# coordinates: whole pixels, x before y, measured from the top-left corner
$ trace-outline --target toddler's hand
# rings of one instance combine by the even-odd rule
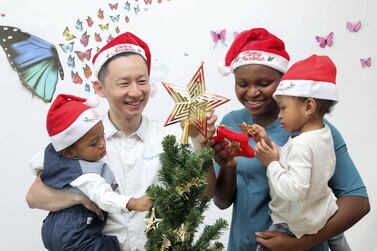
[[[278,161],[279,159],[279,149],[277,145],[275,143],[271,142],[271,147],[267,145],[267,144],[264,139],[262,139],[257,143],[256,148],[256,152],[255,156],[267,167],[273,161]]]
[[[257,124],[252,124],[253,127],[256,132],[254,135],[252,135],[253,140],[257,143],[260,142],[261,139],[263,139],[268,146],[271,147],[272,147],[272,142],[270,138],[268,137],[267,133],[263,127]]]
[[[126,207],[130,210],[139,211],[137,212],[149,211],[149,210],[152,206],[151,200],[150,200],[149,196],[145,195],[139,198],[131,198],[128,203]]]

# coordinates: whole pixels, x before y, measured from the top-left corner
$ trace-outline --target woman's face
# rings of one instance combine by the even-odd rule
[[[235,76],[235,92],[238,99],[251,114],[253,117],[264,118],[271,118],[271,115],[277,115],[278,107],[276,102],[272,96],[276,89],[282,76],[280,72],[267,66],[254,64],[239,66],[234,72]]]

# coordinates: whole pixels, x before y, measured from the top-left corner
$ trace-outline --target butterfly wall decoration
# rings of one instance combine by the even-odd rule
[[[118,6],[118,3],[113,4],[109,3],[109,6],[111,10],[117,10]]]
[[[225,46],[227,46],[225,42],[226,38],[226,29],[223,29],[219,31],[219,32],[211,30],[210,33],[213,43],[214,43],[213,48],[215,48],[218,43],[219,42],[220,42]]]
[[[24,86],[34,95],[40,98],[45,102],[51,102],[56,89],[56,86],[59,78],[63,80],[64,78],[64,72],[57,53],[56,47],[52,44],[31,34],[24,32],[18,28],[9,26],[0,26],[0,44],[4,51],[8,60],[12,67],[18,74],[22,84]]]
[[[349,22],[349,20],[346,24],[346,27],[348,31],[352,33],[357,32],[361,29],[362,26],[361,21],[359,21],[355,23]]]
[[[321,48],[330,47],[333,45],[334,33],[335,32],[330,32],[326,37],[318,36],[315,37],[316,40]]]
[[[77,30],[81,32],[83,29],[82,21],[79,19],[76,21],[75,29],[76,27],[76,31]]]
[[[99,9],[97,13],[97,17],[100,19],[104,19],[104,11],[101,9]]]
[[[90,86],[95,77],[92,71],[92,65],[90,61],[94,53],[99,51],[102,46],[126,29],[132,15],[137,15],[142,11],[147,11],[149,6],[155,2],[160,3],[164,2],[160,0],[126,1],[122,2],[113,2],[107,3],[99,8],[91,15],[80,17],[71,25],[64,26],[63,35],[63,41],[57,44],[58,49],[62,49],[61,57],[64,61],[64,66],[67,71],[67,75],[71,75],[72,82],[76,84],[82,84],[83,88],[87,91],[91,90]],[[30,70],[26,71],[22,67],[27,66],[26,62],[20,65],[18,70],[22,84],[31,90],[34,94],[48,102],[52,99],[59,77],[63,79],[64,73],[55,47],[51,44],[34,36],[30,36],[30,40],[34,43],[36,48],[41,43],[44,47],[38,52],[33,52],[37,58],[40,53],[50,53],[48,58],[42,58],[41,63],[37,63],[38,67],[29,65]],[[19,58],[23,58],[32,57],[30,50],[25,50],[17,47],[19,55],[17,54]],[[25,72],[29,72],[29,75],[21,76]],[[31,76],[42,76],[37,79]],[[31,71],[35,75],[30,75]],[[30,80],[28,84],[25,80]],[[53,78],[54,74],[58,77]],[[23,39],[27,40],[28,36]],[[33,45],[29,45],[29,49]],[[8,57],[9,61],[13,63]],[[12,65],[15,70],[17,69]]]
[[[91,58],[91,54],[92,48],[89,49],[83,52],[81,51],[75,51],[75,52],[77,56],[81,62],[84,62],[85,58],[88,62]]]
[[[59,44],[59,45],[62,49],[64,52],[65,53],[71,53],[73,49],[74,42],[74,41],[67,44]]]
[[[360,58],[360,63],[362,68],[371,67],[372,63],[372,58],[371,57],[365,58],[367,59]]]

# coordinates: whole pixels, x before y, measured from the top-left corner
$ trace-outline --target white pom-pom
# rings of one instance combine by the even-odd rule
[[[91,95],[86,99],[85,104],[87,105],[94,108],[95,106],[96,108],[99,104],[99,101],[96,95]]]
[[[231,67],[227,66],[225,66],[224,62],[220,62],[222,63],[219,63],[217,68],[219,73],[223,76],[225,76],[229,75],[232,71],[231,72]]]

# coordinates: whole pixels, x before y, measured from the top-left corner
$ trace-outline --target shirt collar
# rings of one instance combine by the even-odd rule
[[[103,117],[104,131],[106,139],[109,139],[119,132],[120,132],[115,126],[112,122],[109,117],[109,113],[107,113],[107,115]],[[148,119],[144,116],[142,116],[142,120],[140,125],[136,131],[132,134],[130,136],[135,134],[144,142],[147,137],[148,129]]]

